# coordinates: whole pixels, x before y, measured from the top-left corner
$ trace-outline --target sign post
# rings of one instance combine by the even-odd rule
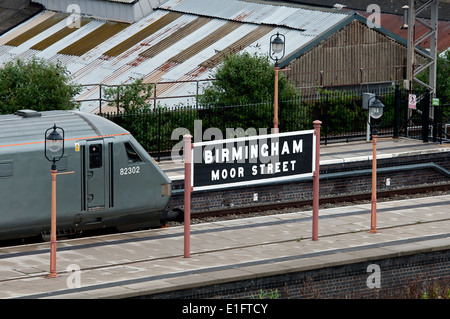
[[[314,126],[314,133],[316,142],[315,153],[315,169],[313,173],[313,211],[312,234],[312,240],[317,242],[318,238],[318,233],[319,211],[319,183],[320,161],[320,130],[322,122],[318,120],[313,122]]]
[[[311,130],[272,134],[194,143],[192,149],[192,157],[186,157],[185,166],[191,161],[191,169],[185,168],[185,220],[189,219],[190,209],[190,191],[209,190],[260,184],[269,182],[286,181],[301,178],[313,177],[313,240],[318,240],[319,176],[320,130],[321,121],[314,121],[315,130]],[[191,136],[185,136],[185,152],[190,149]],[[185,221],[185,227],[189,224]],[[187,227],[184,232],[188,232]]]
[[[191,196],[192,189],[191,182],[191,154],[192,146],[191,142],[192,136],[188,134],[183,136],[184,140],[184,146],[185,168],[184,193],[184,258],[190,258],[190,224],[191,220],[190,216]]]

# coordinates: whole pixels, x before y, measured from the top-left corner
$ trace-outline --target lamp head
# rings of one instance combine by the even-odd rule
[[[276,36],[271,42],[271,47],[273,52],[277,54],[282,52],[284,47],[284,41],[280,38],[280,34],[278,32]]]
[[[285,53],[285,37],[284,35],[277,32],[277,34],[272,35],[270,39],[270,46],[269,55],[271,59],[277,62],[283,58]]]
[[[375,100],[369,104],[369,114],[372,118],[377,119],[378,119],[383,115],[383,111],[384,105],[379,99],[375,97]]]
[[[64,131],[61,127],[57,127],[55,123],[52,128],[47,129],[45,133],[45,157],[50,161],[56,162],[60,160],[64,154]],[[63,135],[61,135],[59,131],[61,131]],[[50,154],[51,158],[48,156]]]
[[[50,134],[48,134],[46,138],[47,140],[47,148],[48,148],[50,152],[55,153],[59,152],[62,149],[63,139],[62,137],[57,130],[57,128],[55,124]]]

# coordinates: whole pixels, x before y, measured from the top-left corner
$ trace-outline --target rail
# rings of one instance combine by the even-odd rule
[[[302,90],[302,94],[308,95],[317,93],[322,88],[339,90],[351,88],[361,91],[370,87],[378,86],[379,87],[393,83],[391,82],[402,79],[393,76],[392,81],[383,81],[378,78],[370,75],[375,71],[386,72],[393,72],[388,70],[393,68],[395,75],[406,66],[400,65],[401,66],[378,67],[366,68],[326,70],[307,72],[286,72],[288,79],[295,85],[297,89]],[[193,98],[191,105],[198,106],[197,96],[202,92],[202,86],[206,83],[215,81],[215,79],[199,79],[197,80],[184,80],[153,82],[149,82],[153,87],[152,97],[149,101],[155,109],[161,101]],[[104,104],[113,101],[106,99],[103,95],[103,88],[108,87],[117,87],[131,85],[126,83],[113,85],[109,84],[98,84],[84,84],[80,86],[86,88],[91,87],[92,89],[88,90],[88,95],[97,95],[97,97],[91,98],[78,98],[74,101],[78,103],[89,102],[98,102],[98,106],[95,111],[102,115]],[[189,84],[190,82],[193,86],[190,94],[177,95],[175,94],[168,94],[178,85]],[[344,78],[348,79],[342,82],[330,80],[332,78]],[[84,91],[81,96],[87,94]]]
[[[211,82],[216,79],[201,79],[197,80],[175,81],[154,82],[148,83],[153,87],[151,99],[149,101],[153,106],[155,110],[160,100],[176,99],[185,98],[195,98],[195,105],[198,105],[197,98],[196,98],[199,94],[201,88],[201,84],[207,82]],[[87,88],[91,87],[93,89],[88,89],[87,91],[92,93],[98,91],[98,97],[94,98],[78,98],[73,101],[77,103],[90,102],[98,102],[98,113],[101,114],[103,113],[102,107],[103,107],[105,103],[113,102],[114,100],[107,99],[103,96],[104,92],[103,88],[115,88],[123,86],[129,86],[133,84],[124,83],[122,84],[113,85],[107,84],[85,84],[79,85],[83,88]],[[185,84],[190,83],[195,84],[195,94],[182,95],[158,96],[159,92],[163,93],[167,91],[169,86],[179,84]],[[165,87],[158,89],[158,87],[165,86]],[[87,93],[85,91],[82,95]],[[119,112],[121,110],[116,110]]]

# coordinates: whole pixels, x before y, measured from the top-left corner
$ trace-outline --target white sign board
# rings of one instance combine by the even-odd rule
[[[194,143],[192,161],[192,185],[194,190],[214,189],[228,187],[250,185],[280,180],[289,180],[295,178],[312,176],[315,169],[315,141],[316,137],[313,130],[265,135],[198,143]]]
[[[416,109],[416,95],[414,94],[409,94],[408,103],[409,108],[412,109]]]

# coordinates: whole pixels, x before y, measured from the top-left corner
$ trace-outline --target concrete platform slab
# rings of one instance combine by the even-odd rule
[[[183,258],[183,227],[140,232],[127,237],[131,240],[141,239],[129,242],[122,235],[105,238],[92,238],[93,247],[87,237],[83,241],[73,240],[61,241],[57,266],[60,277],[52,279],[46,278],[49,254],[42,244],[18,248],[3,248],[0,271],[0,298],[126,298],[230,282],[322,269],[335,266],[426,252],[450,249],[450,195],[406,200],[393,203],[379,203],[379,233],[369,234],[370,221],[363,222],[363,218],[371,218],[367,212],[369,204],[321,210],[320,215],[328,217],[319,220],[319,241],[312,241],[310,235],[311,219],[305,217],[304,212],[234,221],[196,225],[191,225],[191,258]],[[67,268],[71,263],[80,266],[80,287],[69,287],[73,274]],[[426,211],[427,222],[415,223],[417,215]],[[362,228],[361,231],[349,231],[352,227],[356,229]],[[156,247],[162,247],[155,253]]]

